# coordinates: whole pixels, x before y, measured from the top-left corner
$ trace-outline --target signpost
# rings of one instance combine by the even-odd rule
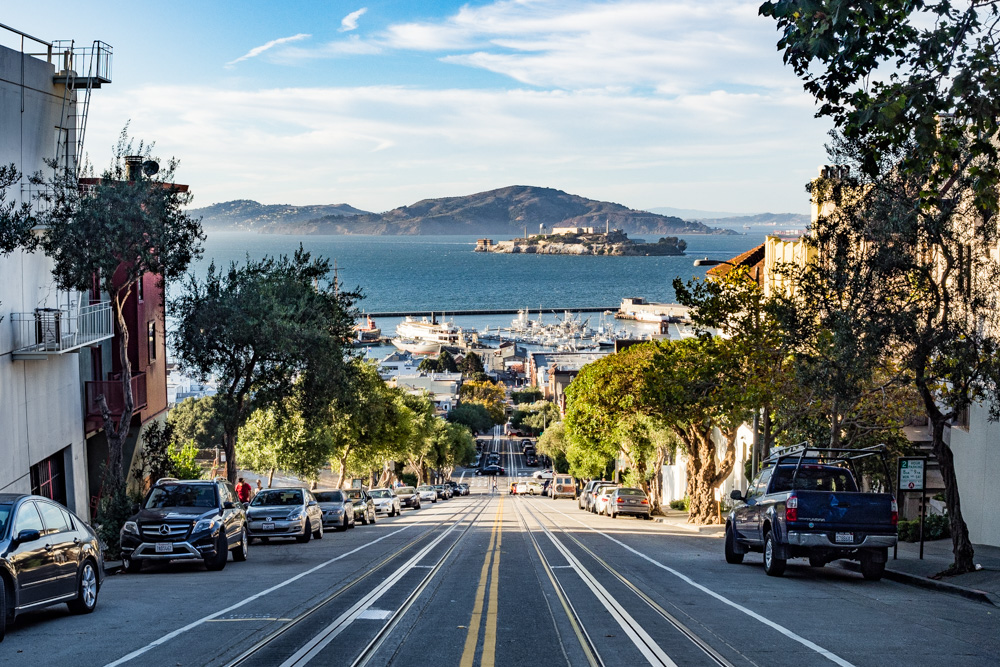
[[[898,457],[897,475],[898,483],[897,487],[900,495],[904,493],[916,492],[920,494],[919,537],[920,541],[919,558],[923,560],[924,544],[924,521],[926,500],[924,492],[926,485],[926,457]],[[898,545],[894,550],[894,559],[897,558]]]

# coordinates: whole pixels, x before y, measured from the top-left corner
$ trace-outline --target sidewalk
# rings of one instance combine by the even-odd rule
[[[924,543],[924,560],[919,560],[919,543],[899,542],[897,559],[893,561],[891,549],[886,568],[886,578],[901,582],[950,593],[1000,606],[1000,547],[974,545],[975,553],[974,562],[982,566],[981,570],[960,575],[935,579],[931,578],[948,568],[953,563],[952,542],[950,538]]]
[[[659,515],[654,515],[653,520],[658,523],[664,524],[676,528],[708,536],[716,536],[720,537],[724,535],[725,529],[724,524],[716,525],[699,525],[688,523],[688,512],[676,510],[668,507],[661,506]]]

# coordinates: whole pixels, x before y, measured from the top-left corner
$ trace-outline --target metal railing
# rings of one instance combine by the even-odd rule
[[[103,83],[110,83],[113,50],[110,45],[97,39],[89,46],[75,46],[75,40],[55,40],[49,48],[49,63],[53,54],[56,58],[57,76],[64,75],[73,72],[76,78],[91,78]]]
[[[120,416],[124,410],[124,391],[121,379],[114,379],[106,381],[85,381],[86,418],[92,418],[101,419],[102,417],[97,397],[103,395],[108,404],[109,412],[115,416]],[[136,412],[146,407],[147,403],[147,392],[146,375],[143,371],[132,375],[131,382],[134,408]]]
[[[13,345],[13,358],[17,360],[42,359],[50,355],[64,354],[112,338],[114,334],[112,310],[110,300],[100,303],[81,307],[75,310],[67,306],[55,308],[36,308],[33,312],[11,313],[11,321],[14,328]]]

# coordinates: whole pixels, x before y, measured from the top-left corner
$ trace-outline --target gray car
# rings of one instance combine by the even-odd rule
[[[373,500],[366,490],[358,488],[344,489],[345,495],[352,501],[356,520],[360,520],[365,525],[376,523],[376,512],[375,505]]]
[[[322,511],[324,529],[329,528],[340,530],[345,530],[355,527],[356,523],[353,502],[340,490],[324,490],[312,492]]]
[[[610,495],[606,512],[612,519],[622,515],[633,515],[647,520],[651,519],[649,502],[645,492],[638,488],[626,487],[615,489]]]
[[[375,504],[376,512],[384,512],[389,516],[399,516],[401,512],[400,500],[393,490],[389,488],[380,488],[376,489],[372,489],[369,493]]]
[[[323,514],[316,499],[307,488],[289,488],[265,489],[257,493],[247,508],[250,538],[266,541],[273,537],[294,537],[300,542],[308,542],[311,537],[321,539],[323,535]]]

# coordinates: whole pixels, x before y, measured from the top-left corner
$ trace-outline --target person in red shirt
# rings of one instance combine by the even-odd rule
[[[246,503],[250,501],[251,492],[251,488],[249,484],[245,482],[244,478],[239,477],[235,489],[238,497],[241,502]]]

